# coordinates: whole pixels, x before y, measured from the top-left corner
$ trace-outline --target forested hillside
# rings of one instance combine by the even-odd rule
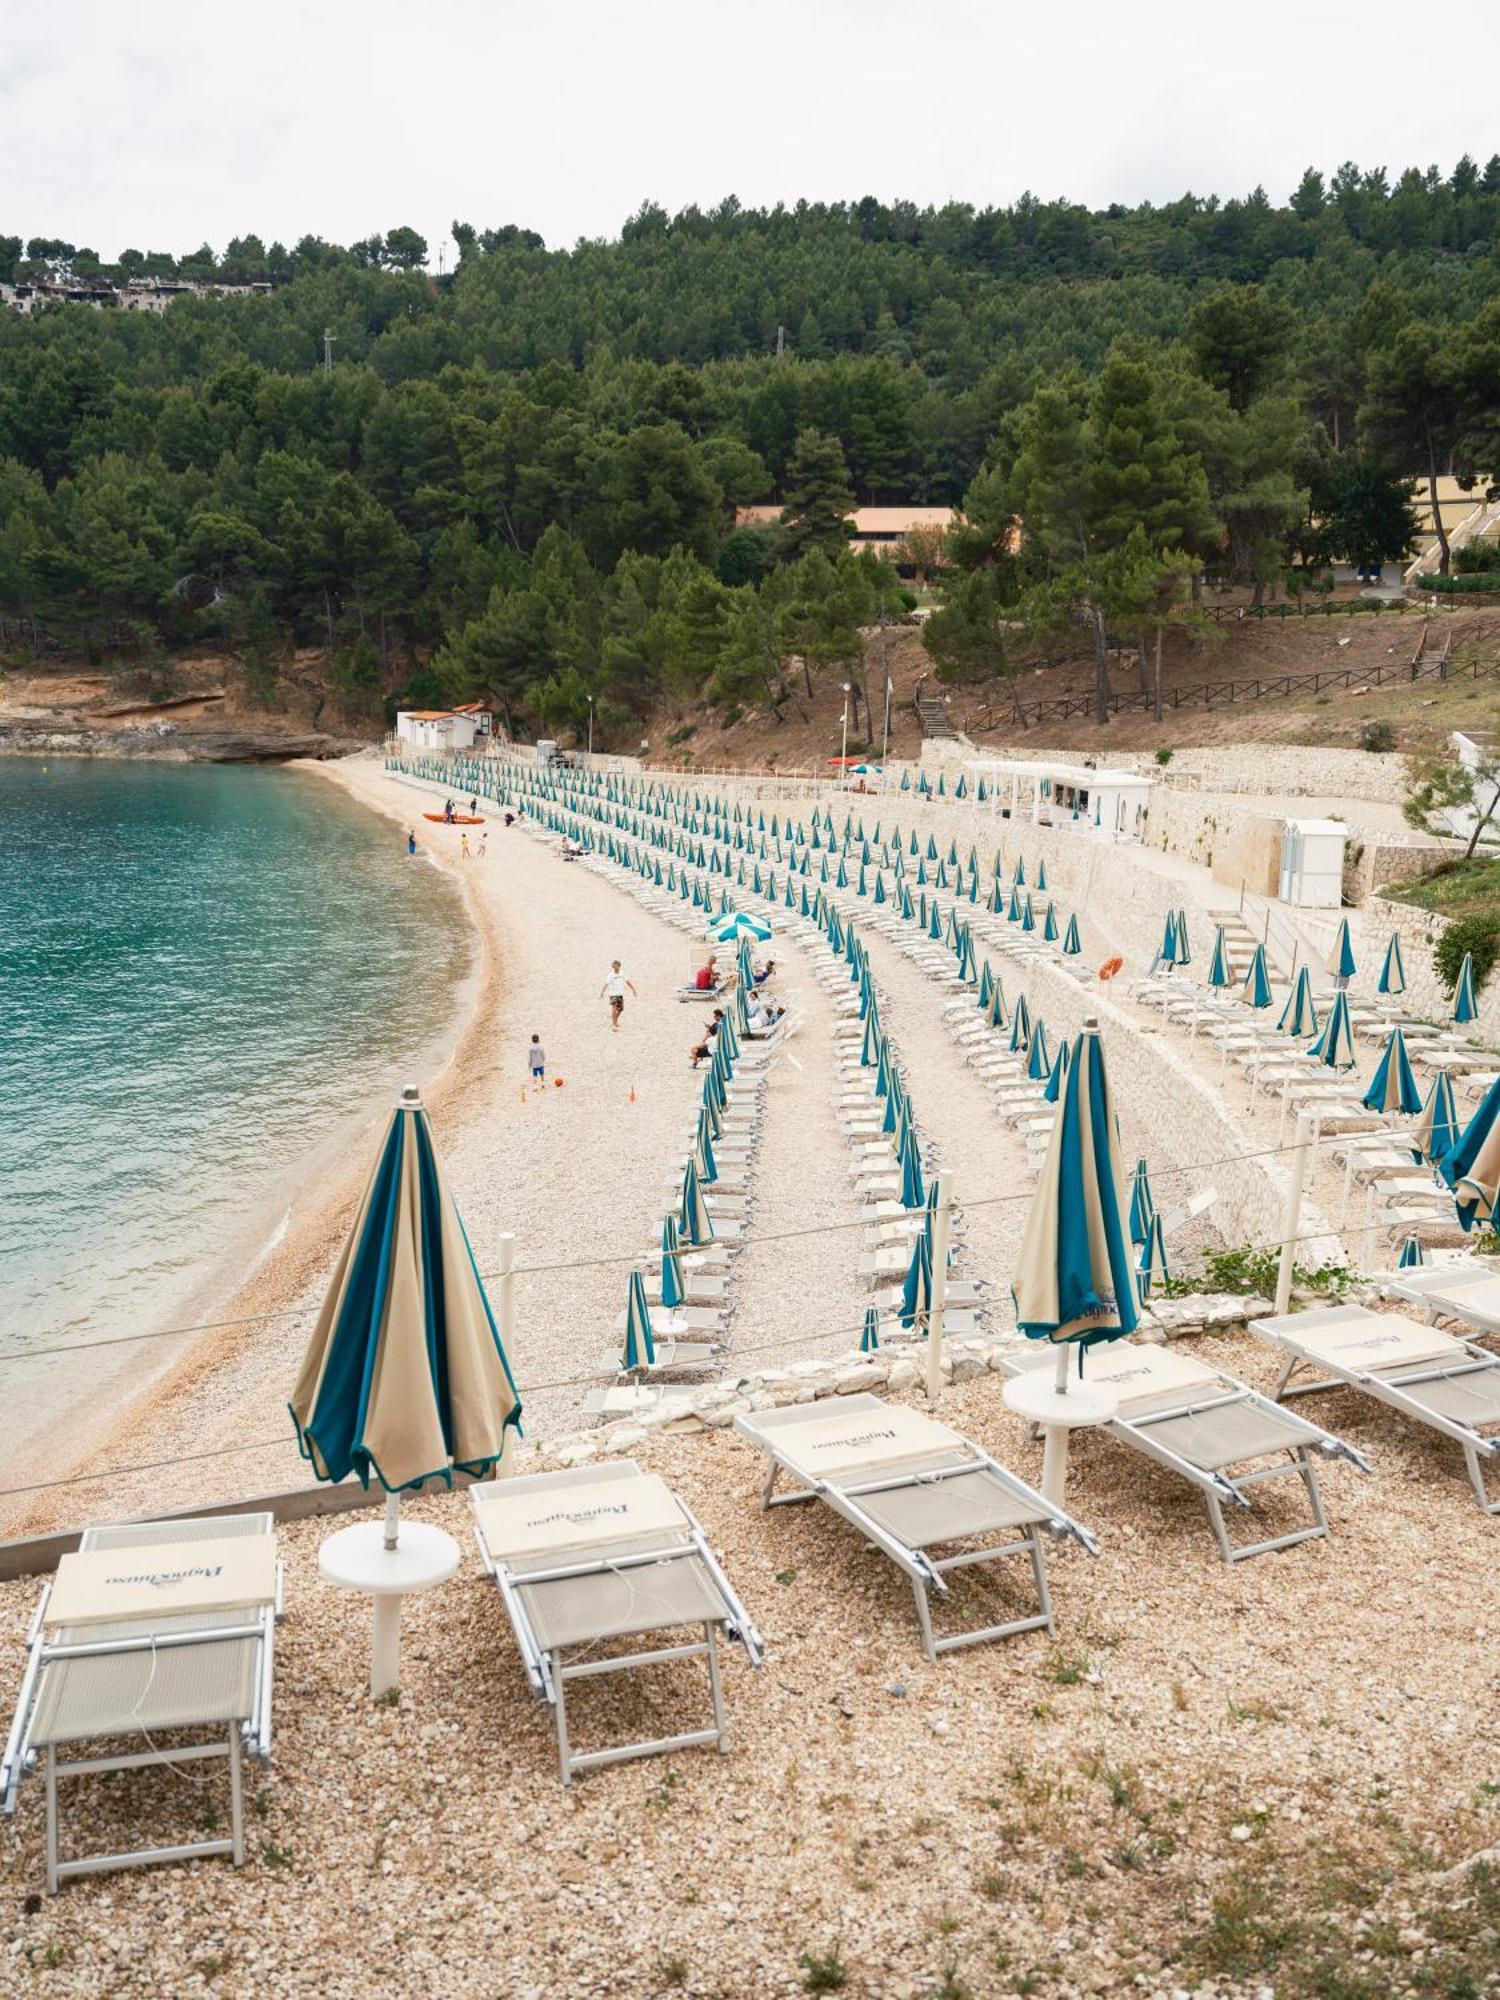
[[[256,699],[275,705],[279,662],[293,645],[321,645],[346,712],[371,716],[395,688],[427,697],[494,694],[517,720],[563,729],[587,717],[623,731],[660,696],[774,704],[791,656],[816,668],[853,657],[856,629],[902,601],[893,572],[845,552],[844,514],[857,501],[961,504],[970,526],[952,539],[930,649],[946,678],[980,680],[1084,637],[1107,675],[1107,640],[1141,645],[1195,619],[1204,576],[1253,588],[1311,587],[1330,559],[1388,560],[1409,546],[1408,479],[1500,469],[1500,156],[1481,170],[1310,173],[1283,206],[1265,197],[1098,211],[1027,198],[1005,211],[859,203],[763,211],[642,209],[614,240],[549,251],[531,231],[454,226],[459,268],[434,280],[421,237],[404,227],[345,249],[307,237],[290,250],[249,237],[184,258],[130,250],[115,263],[56,239],[0,237],[0,282],[116,276],[272,283],[266,296],[179,298],[160,314],[68,305],[0,314],[0,618],[9,647],[70,647],[129,663],[208,641],[239,651]],[[769,499],[787,508],[779,530],[734,529],[735,506]]]

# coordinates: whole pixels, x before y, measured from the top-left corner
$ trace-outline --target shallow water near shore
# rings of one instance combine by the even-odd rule
[[[252,767],[19,760],[0,763],[0,1354],[173,1324],[219,1268],[263,1249],[324,1149],[402,1080],[417,1079],[451,1029],[458,988],[469,972],[472,941],[457,888],[423,860],[407,861],[400,834],[309,773]],[[8,1370],[7,1389],[32,1374]]]

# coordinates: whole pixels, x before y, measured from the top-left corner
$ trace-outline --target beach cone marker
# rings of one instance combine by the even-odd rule
[[[633,1082],[628,1091],[627,1102],[634,1104],[637,1100],[637,1096]]]

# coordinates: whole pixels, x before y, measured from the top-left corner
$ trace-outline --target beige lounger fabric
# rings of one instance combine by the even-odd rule
[[[891,1404],[875,1412],[861,1408],[826,1417],[817,1417],[773,1433],[785,1458],[798,1472],[813,1480],[845,1478],[855,1473],[917,1457],[954,1451],[962,1442],[954,1431],[913,1409]]]
[[[37,1747],[140,1731],[146,1733],[246,1720],[254,1711],[258,1665],[257,1641],[237,1640],[57,1661],[43,1675],[30,1737]],[[228,1611],[148,1624],[138,1621],[64,1628],[53,1641],[96,1643],[188,1628],[242,1627],[245,1613]]]
[[[47,1626],[123,1623],[134,1620],[159,1622],[162,1617],[261,1607],[276,1601],[276,1550],[271,1536],[203,1539],[149,1547],[82,1550],[62,1556],[46,1613]]]
[[[1170,1396],[1179,1399],[1215,1389],[1221,1381],[1219,1371],[1190,1353],[1126,1339],[1087,1356],[1084,1381],[1110,1389],[1117,1395],[1120,1415],[1132,1414],[1137,1407]]]
[[[1388,1369],[1429,1364],[1439,1365],[1463,1361],[1465,1354],[1462,1344],[1448,1335],[1400,1315],[1360,1312],[1340,1321],[1284,1335],[1289,1344],[1307,1354],[1310,1359],[1343,1368],[1385,1373]]]
[[[658,1475],[637,1475],[568,1487],[527,1491],[510,1482],[473,1489],[475,1507],[489,1553],[508,1562],[643,1537],[659,1536],[683,1530],[687,1525],[679,1502]]]

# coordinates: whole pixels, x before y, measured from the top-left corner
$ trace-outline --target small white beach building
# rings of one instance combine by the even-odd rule
[[[396,720],[397,741],[418,750],[455,751],[467,750],[491,737],[494,715],[481,704],[472,704],[448,711],[399,711]]]
[[[1055,826],[1078,825],[1115,840],[1141,840],[1154,779],[1148,774],[1126,767],[1099,767],[1051,759],[1035,760],[983,759],[965,764],[966,783],[974,795],[982,779],[987,798],[1002,816]]]

